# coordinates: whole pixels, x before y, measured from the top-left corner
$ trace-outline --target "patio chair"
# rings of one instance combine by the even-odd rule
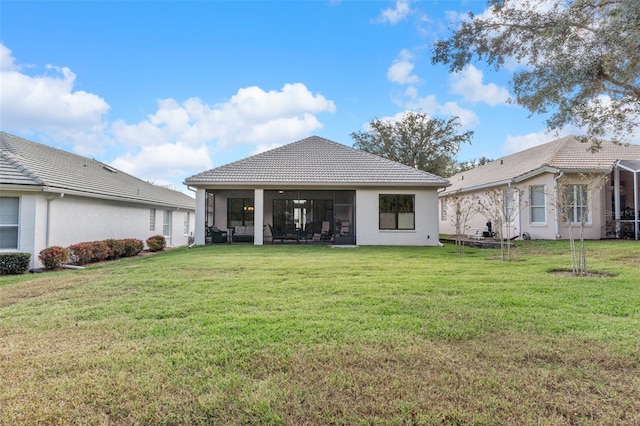
[[[271,242],[273,245],[273,243],[276,239],[280,239],[280,243],[284,242],[285,234],[283,231],[277,230],[270,224],[268,224],[272,238]]]

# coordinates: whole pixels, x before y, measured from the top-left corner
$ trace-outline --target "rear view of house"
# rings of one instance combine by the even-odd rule
[[[437,190],[450,184],[446,179],[325,139],[314,136],[186,178],[185,184],[197,189],[195,241],[199,244],[222,242],[250,242],[260,246],[263,242],[310,241],[329,244],[364,245],[438,245]]]
[[[440,228],[443,233],[453,234],[456,230],[452,222],[451,205],[457,197],[472,197],[476,200],[486,200],[487,194],[504,193],[502,208],[508,218],[499,230],[502,235],[525,236],[534,239],[565,239],[569,237],[569,227],[584,223],[585,239],[620,238],[639,238],[639,200],[640,145],[619,145],[603,140],[601,149],[594,153],[589,150],[589,144],[580,142],[574,137],[566,137],[504,157],[490,163],[455,175],[450,178],[452,185],[440,194]],[[481,235],[486,232],[487,224],[491,219],[485,210],[480,209],[465,225],[467,235]]]
[[[32,254],[32,267],[39,266],[38,253],[48,246],[68,246],[79,242],[101,240],[111,238],[135,238],[144,240],[150,236],[159,234],[164,235],[169,246],[186,245],[192,232],[195,219],[195,200],[180,192],[150,184],[98,161],[73,154],[5,133],[0,131],[0,251],[28,252]]]

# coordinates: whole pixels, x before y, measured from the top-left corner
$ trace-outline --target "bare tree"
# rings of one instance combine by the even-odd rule
[[[592,195],[598,191],[604,186],[608,179],[607,175],[603,173],[585,173],[579,175],[579,183],[571,182],[565,176],[559,180],[558,187],[558,210],[562,220],[569,230],[569,238],[572,261],[572,273],[575,275],[584,275],[588,274],[584,238],[586,225],[590,222],[591,218]],[[577,246],[574,234],[574,230],[577,226],[579,230],[579,238]]]
[[[522,201],[522,189],[516,186],[510,186],[508,187],[490,188],[484,192],[480,198],[480,209],[491,221],[501,243],[501,252],[502,260],[511,260],[511,253],[512,223],[514,223],[526,203]]]
[[[446,209],[450,222],[455,228],[455,233],[456,249],[457,253],[462,253],[462,236],[464,233],[467,224],[475,214],[477,214],[480,208],[480,205],[478,196],[474,194],[464,194],[459,190],[446,197]]]

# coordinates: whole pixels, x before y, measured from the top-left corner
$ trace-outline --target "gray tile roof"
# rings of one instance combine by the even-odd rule
[[[184,183],[194,186],[229,185],[290,185],[303,186],[336,185],[370,186],[379,185],[446,187],[449,181],[438,176],[362,151],[316,136],[312,136],[238,161],[197,174],[186,179]]]
[[[184,193],[154,185],[118,170],[98,161],[24,139],[4,132],[0,132],[0,185],[23,185],[27,188],[40,187],[44,190],[72,191],[88,197],[109,198],[168,207],[195,209],[195,200]]]
[[[488,186],[507,181],[515,181],[550,169],[568,172],[607,171],[611,169],[617,160],[640,160],[640,145],[620,145],[607,141],[602,141],[602,149],[595,153],[589,152],[589,143],[581,143],[574,136],[569,136],[506,156],[490,163],[455,175],[450,178],[452,184],[445,192],[449,193],[462,189],[470,189],[480,186]]]

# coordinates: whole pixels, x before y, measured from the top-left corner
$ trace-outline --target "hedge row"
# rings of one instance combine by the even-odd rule
[[[29,253],[0,253],[0,275],[13,275],[22,274],[28,271],[29,267],[31,254]]]
[[[136,239],[108,239],[108,240],[78,243],[65,248],[57,246],[49,247],[41,251],[39,257],[45,269],[57,269],[68,263],[76,265],[82,265],[125,257],[135,256],[143,250],[144,246],[143,241]]]

